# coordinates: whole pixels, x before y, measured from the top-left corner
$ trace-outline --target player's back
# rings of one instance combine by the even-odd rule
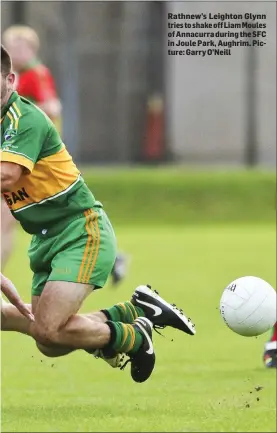
[[[14,186],[12,191],[3,194],[15,218],[19,220],[25,230],[32,234],[39,233],[57,224],[65,224],[84,211],[94,206],[96,202],[94,197],[89,190],[67,150],[51,120],[46,116],[44,112],[28,100],[20,96],[15,91],[2,112],[1,139],[1,160],[16,163],[24,167],[24,173]]]

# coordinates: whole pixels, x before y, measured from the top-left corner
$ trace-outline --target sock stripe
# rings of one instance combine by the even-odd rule
[[[128,311],[128,316],[130,316],[130,320],[128,322],[132,323],[133,322],[135,318],[133,312],[128,303],[126,303],[126,308]]]
[[[138,314],[135,308],[131,302],[130,301],[127,305],[128,307],[131,311],[133,318],[134,321],[138,316]]]
[[[106,353],[110,353],[112,349],[112,351],[116,353],[136,353],[140,348],[143,343],[143,336],[133,325],[129,324],[125,324],[121,322],[114,322],[108,321],[106,322],[109,327],[111,331],[111,336],[110,341],[104,349],[101,349]]]
[[[126,307],[124,303],[118,303],[120,304],[116,304],[125,311],[123,312],[126,313]]]
[[[119,303],[108,309],[103,311],[110,320],[116,322],[120,322],[128,324],[132,324],[136,318],[145,316],[144,310],[142,308],[134,306],[130,301],[125,302]]]
[[[122,347],[124,345],[128,337],[128,330],[125,324],[122,324],[123,331],[124,335],[123,333]]]
[[[127,348],[126,349],[127,354],[133,347],[135,342],[135,333],[133,327],[128,324],[126,325],[125,325],[128,329],[130,332],[130,337],[131,339],[129,344]]]

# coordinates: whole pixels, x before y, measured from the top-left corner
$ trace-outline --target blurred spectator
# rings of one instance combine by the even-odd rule
[[[38,54],[40,43],[39,38],[35,30],[30,27],[21,25],[15,25],[8,28],[3,35],[3,42],[11,56],[14,70],[17,74],[17,80],[16,89],[20,95],[25,97],[33,102],[41,108],[52,120],[60,133],[61,131],[61,104],[57,95],[55,83],[52,75],[50,71],[38,58]]]

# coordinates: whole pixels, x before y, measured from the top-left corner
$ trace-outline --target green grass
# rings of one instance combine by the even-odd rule
[[[272,432],[276,431],[276,372],[264,369],[261,358],[266,335],[256,338],[243,338],[231,332],[224,324],[219,314],[218,304],[224,286],[237,277],[249,274],[260,276],[275,286],[276,255],[275,244],[276,235],[275,225],[239,226],[167,227],[120,227],[117,231],[120,247],[132,255],[130,273],[124,283],[116,290],[109,287],[91,296],[84,306],[84,310],[91,310],[128,299],[134,287],[141,283],[151,283],[169,300],[183,307],[197,324],[197,336],[191,337],[174,330],[165,330],[166,338],[154,335],[158,363],[150,380],[144,384],[136,384],[132,382],[128,371],[114,371],[101,360],[96,360],[81,352],[59,359],[47,359],[37,351],[31,339],[17,334],[2,334],[2,431],[17,432],[159,432]],[[7,269],[8,276],[12,278],[25,299],[29,299],[31,279],[26,252],[28,237],[20,231],[16,252]],[[264,387],[259,393],[254,388],[258,386]]]
[[[253,170],[210,170],[206,171],[181,167],[166,168],[122,169],[83,169],[83,175],[90,188],[97,198],[102,201],[112,220],[115,224],[134,225],[147,223],[155,226],[167,223],[172,224],[219,224],[228,222],[261,223],[270,222],[275,224],[276,214],[276,173]]]

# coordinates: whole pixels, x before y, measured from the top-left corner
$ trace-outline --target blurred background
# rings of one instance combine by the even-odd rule
[[[276,155],[276,4],[269,2],[207,2],[131,2],[33,1],[2,1],[2,31],[12,24],[28,24],[38,32],[41,42],[40,58],[52,71],[63,106],[63,136],[68,147],[76,159],[81,162],[97,164],[126,164],[170,162],[190,164],[220,164],[237,166],[250,165],[275,166]],[[239,13],[266,13],[267,30],[266,44],[263,48],[250,49],[234,47],[231,56],[196,57],[167,55],[167,12],[178,13],[216,12]]]

